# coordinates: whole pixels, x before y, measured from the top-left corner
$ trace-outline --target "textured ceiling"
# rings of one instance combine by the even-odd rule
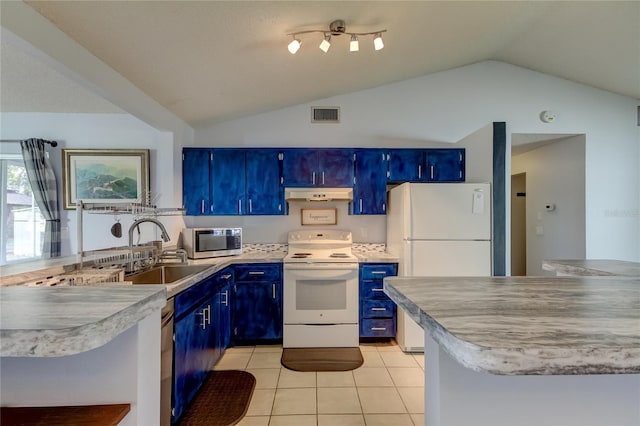
[[[506,62],[636,98],[640,98],[640,2],[629,2],[445,1],[440,2],[422,1],[308,1],[296,2],[274,1],[94,1],[81,2],[65,1],[26,1],[39,13],[162,105],[187,122],[195,126],[275,109],[385,84],[490,59]],[[320,34],[301,35],[302,47],[296,55],[289,54],[286,47],[291,38],[286,33],[316,28],[325,29],[334,18],[346,20],[347,31],[362,32],[386,28],[384,50],[374,52],[370,39],[361,40],[359,53],[348,53],[348,37],[335,38],[327,55],[318,49]],[[8,71],[14,85],[20,85],[20,73]],[[11,101],[3,93],[3,110],[11,109]],[[3,58],[3,84],[6,65]]]

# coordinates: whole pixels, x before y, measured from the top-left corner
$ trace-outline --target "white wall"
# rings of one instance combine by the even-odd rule
[[[546,275],[541,266],[544,259],[579,259],[585,257],[585,141],[584,134],[560,140],[514,157],[512,159],[512,174],[526,173],[526,267],[527,275]],[[545,206],[551,204],[555,205],[554,211],[546,211]]]
[[[62,189],[62,149],[150,149],[150,188],[153,194],[158,195],[157,202],[158,207],[181,207],[181,192],[175,193],[175,168],[181,169],[181,162],[174,155],[174,133],[159,131],[128,114],[65,114],[43,113],[1,113],[1,139],[23,139],[37,137],[59,142],[57,148],[47,147],[58,183],[60,198],[62,237],[62,257],[77,253],[76,234],[76,210],[63,210]],[[111,235],[110,229],[116,219],[110,215],[100,215],[84,213],[84,250],[128,245],[126,232],[133,221],[133,216],[119,216],[123,229],[123,238],[117,239]],[[182,217],[162,217],[161,220],[169,231],[172,241],[176,241],[182,224]],[[159,238],[155,225],[143,224],[141,242]]]
[[[637,100],[492,60],[467,66],[358,92],[348,94],[196,129],[194,141],[197,146],[246,146],[386,147],[425,147],[437,142],[455,142],[494,121],[506,121],[509,147],[511,133],[561,133],[586,135],[586,257],[591,258],[606,258],[640,261],[640,178],[638,165],[640,157],[640,131],[637,125]],[[310,109],[312,105],[339,106],[341,110],[341,124],[310,124]],[[542,110],[553,110],[558,117],[551,123],[542,123],[538,117]],[[371,226],[385,226],[383,220]]]

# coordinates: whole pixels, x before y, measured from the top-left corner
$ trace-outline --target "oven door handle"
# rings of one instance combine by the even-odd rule
[[[284,263],[284,269],[293,271],[298,270],[330,270],[344,272],[342,271],[347,271],[358,270],[358,263],[322,263],[303,262],[299,263]]]

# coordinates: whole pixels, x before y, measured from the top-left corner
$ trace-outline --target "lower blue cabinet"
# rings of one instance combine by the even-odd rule
[[[228,267],[194,285],[175,297],[174,352],[172,406],[172,423],[177,422],[196,395],[208,373],[219,359],[230,342],[231,312],[231,287],[233,283],[233,268]]]
[[[207,373],[213,366],[215,361],[211,354],[211,349],[215,347],[217,331],[216,323],[212,319],[216,304],[216,296],[212,295],[204,298],[180,318],[176,318],[174,340],[174,377],[172,415],[174,421],[180,418],[187,406],[192,401],[203,382]]]
[[[370,263],[364,263],[359,266],[360,315],[359,320],[360,338],[381,337],[395,337],[396,333],[396,304],[383,293],[383,281],[384,277],[397,275],[397,264],[389,263],[380,264]]]
[[[270,263],[268,264],[257,264],[235,265],[235,275],[233,313],[233,332],[232,338],[235,344],[251,344],[261,341],[272,341],[282,339],[283,318],[282,313],[282,263]]]

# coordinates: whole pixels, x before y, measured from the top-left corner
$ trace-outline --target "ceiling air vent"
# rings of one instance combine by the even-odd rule
[[[339,123],[339,107],[311,107],[311,123]]]

